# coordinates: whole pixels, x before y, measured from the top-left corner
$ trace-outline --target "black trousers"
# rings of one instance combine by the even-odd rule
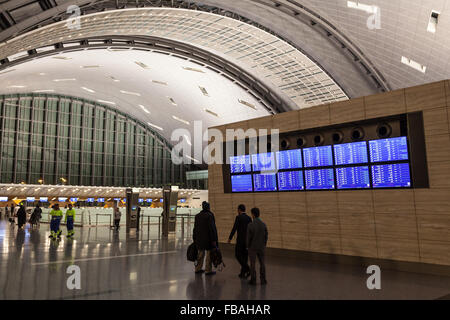
[[[249,250],[250,265],[251,271],[250,270],[251,276],[251,280],[255,280],[256,282],[256,258],[258,258],[260,266],[260,277],[261,281],[266,279],[265,262],[265,255],[264,250]]]
[[[237,243],[235,249],[235,256],[241,266],[241,273],[242,275],[250,271],[250,268],[248,264],[248,251],[245,243],[243,244]]]

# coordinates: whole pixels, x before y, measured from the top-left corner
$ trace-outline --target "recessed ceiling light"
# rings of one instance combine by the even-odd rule
[[[204,96],[209,96],[208,92],[207,92],[206,88],[199,86],[199,88]]]
[[[48,74],[45,73],[39,73],[40,76],[44,76]]]
[[[163,128],[160,127],[152,123],[148,122],[147,123],[148,125],[159,130],[163,131]]]
[[[238,102],[242,104],[255,110],[257,109],[256,106],[244,100],[240,99],[238,99]]]
[[[71,78],[69,79],[55,79],[52,81],[57,82],[73,81],[77,81],[76,80],[75,78]]]
[[[54,92],[54,90],[52,89],[44,89],[42,90],[36,90],[32,92],[35,93],[39,93],[50,92]]]
[[[0,76],[1,75],[11,72],[16,70],[15,69],[11,69],[9,70],[5,70],[7,71],[0,72]]]
[[[149,112],[143,105],[139,105],[139,108],[140,106],[142,110],[147,113],[150,114],[150,110]]]
[[[141,94],[139,93],[126,91],[124,90],[120,90],[120,92],[124,94],[137,96],[141,96]]]
[[[115,78],[116,77],[110,76],[111,79],[115,82],[120,82],[120,80]]]
[[[145,69],[150,69],[147,65],[141,62],[135,61],[136,64]]]
[[[116,105],[116,103],[114,102],[103,100],[99,100],[101,99],[97,100],[97,102],[109,104],[114,105]]]
[[[24,88],[27,86],[21,85],[12,85],[10,86],[6,87],[8,88]]]
[[[73,58],[62,56],[55,56],[51,58],[55,59],[66,60],[70,60]]]
[[[86,69],[93,68],[98,68],[102,66],[99,65],[88,65],[84,66],[82,66],[80,67]]]
[[[436,28],[438,23],[438,18],[440,14],[440,12],[433,10],[432,10],[428,25],[427,30],[427,31],[431,33],[435,33],[436,32]]]
[[[189,121],[187,121],[178,117],[174,115],[173,114],[172,118],[187,125],[190,125]]]
[[[153,83],[155,83],[163,85],[167,85],[167,83],[162,81],[156,80],[152,80]]]
[[[218,117],[220,116],[216,113],[206,108],[204,108],[204,111],[216,117]]]
[[[204,71],[196,68],[188,67],[183,67],[183,69],[190,71],[198,72],[201,73],[205,73]]]
[[[84,87],[82,87],[80,88],[91,93],[95,93],[95,91],[91,89]]]
[[[425,73],[427,67],[417,62],[406,57],[402,56],[401,61],[403,64],[407,65],[412,68],[423,73]]]
[[[168,96],[167,97],[172,105],[177,106],[177,104],[174,100],[174,99]]]

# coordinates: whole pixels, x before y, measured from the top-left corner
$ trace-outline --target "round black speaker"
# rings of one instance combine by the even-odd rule
[[[332,139],[334,144],[338,144],[342,142],[343,140],[343,136],[342,132],[338,131],[337,131],[332,134]]]
[[[306,143],[306,139],[303,137],[301,137],[297,139],[297,147],[303,147]]]
[[[359,128],[354,128],[351,133],[351,137],[353,141],[358,141],[364,138],[364,130],[362,128],[358,127]]]
[[[314,144],[317,146],[319,146],[323,144],[324,140],[323,135],[319,134],[318,134],[314,136]]]
[[[285,150],[289,148],[289,144],[290,145],[288,140],[282,140],[280,146],[282,150]]]
[[[383,124],[379,124],[376,130],[377,132],[377,136],[380,138],[387,138],[391,136],[392,132],[392,128],[389,124],[385,123],[381,123]]]

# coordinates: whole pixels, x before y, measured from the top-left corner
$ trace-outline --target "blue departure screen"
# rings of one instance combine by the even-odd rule
[[[408,160],[408,154],[407,137],[396,137],[398,138],[393,138],[369,141],[370,156],[371,162],[397,161],[402,160]]]
[[[275,164],[274,153],[270,152],[271,153],[254,154],[252,155],[252,159],[253,171],[274,171],[275,169]]]
[[[86,202],[94,202],[94,198],[87,198]]]
[[[340,189],[355,189],[370,188],[369,166],[363,166],[361,167],[354,167],[336,168],[336,172],[337,188]]]
[[[365,141],[357,142],[344,144],[334,145],[334,149],[335,163],[337,165],[344,165],[364,163],[368,163],[367,145]]]
[[[277,167],[279,170],[288,169],[295,169],[302,168],[302,158],[301,149],[294,149],[296,150],[277,151],[276,154]]]
[[[406,187],[411,187],[410,169],[408,163],[399,163],[401,164],[378,165],[372,166],[372,179],[374,188],[383,188]]]
[[[97,202],[103,202],[101,203],[105,202],[105,199],[103,198],[99,198],[98,197]]]
[[[278,187],[279,191],[283,191],[302,190],[304,189],[304,186],[303,175],[301,171],[291,171],[289,172],[279,172],[278,175]]]
[[[308,190],[334,189],[334,174],[333,169],[319,169],[315,170],[305,170],[305,174],[306,188]]]
[[[276,178],[276,174],[254,174],[253,176],[254,184],[254,188],[255,192],[273,191],[277,191]]]
[[[235,176],[231,176],[232,192],[252,192],[252,176],[250,175],[233,175]]]
[[[251,172],[250,155],[244,155],[240,156],[236,156],[230,157],[230,167],[231,173],[242,173]]]
[[[332,151],[331,146],[322,146],[320,147],[316,147],[303,149],[303,153],[305,165],[305,167],[312,167],[329,166],[333,166]]]

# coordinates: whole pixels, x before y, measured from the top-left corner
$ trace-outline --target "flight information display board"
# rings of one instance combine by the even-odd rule
[[[271,153],[253,154],[252,157],[252,161],[253,171],[274,171],[275,169],[275,164],[274,153],[270,152]]]
[[[393,138],[369,141],[370,156],[371,162],[399,161],[404,160],[408,160],[408,152],[407,137],[397,137]]]
[[[297,169],[302,168],[302,156],[301,149],[293,149],[295,150],[290,150],[280,151],[276,152],[276,156],[277,168],[278,170],[289,169]]]
[[[400,164],[377,165],[372,166],[372,180],[374,188],[386,188],[407,187],[411,187],[411,180],[409,163],[398,163]]]
[[[335,145],[334,146],[335,165],[348,165],[353,164],[368,163],[367,143],[364,141],[358,142]]]
[[[287,172],[280,172],[276,175],[278,175],[278,190],[280,191],[284,191],[303,190],[304,188],[304,184],[302,171],[289,171]]]
[[[312,167],[331,166],[333,165],[332,150],[332,146],[322,146],[320,147],[307,148],[303,149],[303,155],[304,159],[305,167]]]
[[[251,192],[253,191],[252,186],[252,176],[250,175],[233,175],[235,176],[231,176],[231,182],[232,192]]]
[[[367,166],[360,167],[352,167],[336,168],[336,179],[338,189],[357,189],[370,188],[370,184],[369,167]]]
[[[276,174],[254,174],[253,177],[254,187],[254,191],[257,192],[273,191],[277,191],[276,176]]]
[[[333,189],[335,188],[334,177],[334,169],[317,169],[315,170],[305,170],[305,174],[306,190],[320,190]]]
[[[230,157],[230,167],[231,173],[244,173],[251,172],[251,170],[250,155],[243,155],[241,156],[236,156]]]

